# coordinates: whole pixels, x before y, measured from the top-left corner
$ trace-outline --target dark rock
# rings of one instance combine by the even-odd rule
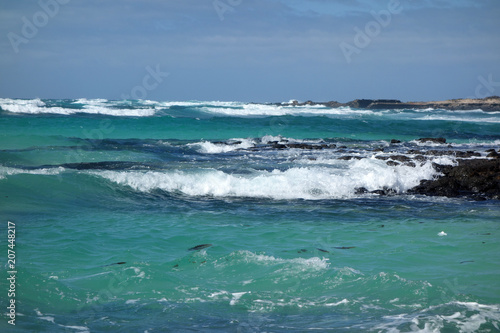
[[[117,263],[107,264],[109,265],[99,266],[102,267],[106,267],[116,265],[122,265],[127,263],[125,262],[115,262]]]
[[[452,152],[448,151],[434,150],[430,150],[426,152],[425,155],[439,156],[443,156],[452,154]]]
[[[494,158],[496,159],[500,158],[500,155],[495,151],[491,152],[486,156],[489,158]]]
[[[374,102],[374,100],[368,99],[357,99],[353,101],[347,103],[347,106],[354,108],[366,108]]]
[[[447,143],[445,138],[421,138],[416,141],[418,141],[423,143],[428,142],[443,144]]]
[[[198,245],[188,249],[188,251],[198,251],[212,246],[212,244],[201,244],[199,245]]]
[[[500,199],[500,159],[488,160],[490,159],[475,159],[471,160],[459,160],[459,165],[454,167],[432,164],[437,170],[445,175],[433,180],[423,180],[420,184],[409,191],[409,193],[422,194],[433,196],[438,196],[457,197],[466,196],[481,200],[485,198],[488,199]]]
[[[395,108],[400,109],[406,107],[400,100],[384,99],[379,99],[375,100],[369,99],[356,99],[356,100],[346,103],[347,106],[355,108],[374,109],[382,109]]]
[[[288,103],[272,103],[268,105],[287,106],[322,105],[332,108],[345,107],[360,108],[377,110],[384,109],[425,109],[429,108],[451,110],[471,110],[480,109],[487,112],[490,111],[500,111],[500,97],[495,96],[479,99],[455,99],[443,101],[427,102],[401,102],[400,100],[390,99],[379,99],[375,100],[371,99],[359,99],[346,103],[340,103],[336,101],[322,102],[318,102],[308,101],[301,103],[295,100]]]
[[[282,144],[274,143],[271,147],[275,149],[286,149],[287,147],[287,146]]]
[[[360,188],[355,188],[355,194],[357,195],[361,194],[365,194],[369,192],[368,191],[365,187],[358,187]]]
[[[399,164],[398,162],[392,161],[388,161],[385,163],[389,166],[398,166]]]
[[[454,154],[457,157],[466,158],[475,157],[479,157],[482,155],[478,152],[470,151],[463,152],[465,151],[455,151]]]
[[[288,143],[288,140],[283,140],[281,141],[272,141],[268,142],[268,146],[264,145],[264,147],[262,148],[269,147],[275,149],[288,149],[286,148],[295,149],[299,149],[318,150],[330,148],[336,148],[336,144],[328,144],[324,143],[320,144],[296,143]]]
[[[394,155],[390,156],[391,159],[396,161],[403,162],[410,162],[411,160],[412,159],[408,157],[403,155]]]
[[[401,141],[400,140],[392,139],[391,139],[390,143],[393,144],[401,143]]]
[[[96,169],[109,170],[119,170],[130,169],[149,168],[154,166],[147,163],[132,162],[126,161],[104,161],[100,162],[91,162],[73,163],[69,163],[61,164],[62,167],[71,169],[82,170],[92,170]]]
[[[393,189],[387,187],[383,187],[383,189],[380,189],[372,191],[369,193],[376,194],[385,196],[388,195],[393,195],[397,194],[397,191]]]
[[[326,106],[326,107],[335,108],[342,107],[340,106],[345,106],[345,104],[337,102],[338,101],[330,101],[322,104]]]
[[[432,163],[433,168],[438,172],[442,173],[447,174],[450,172],[453,167],[454,166],[449,165],[445,165],[434,163]]]
[[[349,160],[354,159],[361,160],[362,158],[358,156],[344,156],[337,158],[340,160]]]

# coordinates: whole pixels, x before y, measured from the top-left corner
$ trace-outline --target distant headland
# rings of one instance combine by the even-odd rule
[[[301,102],[294,100],[287,103],[273,103],[277,105],[294,106],[321,105],[334,108],[341,107],[347,107],[369,109],[375,110],[378,109],[426,109],[430,108],[434,109],[457,110],[475,110],[480,109],[484,111],[500,111],[500,97],[498,96],[485,97],[487,98],[475,99],[468,98],[464,99],[454,99],[442,101],[420,102],[403,102],[399,100],[385,99],[358,99],[345,103],[341,103],[336,101],[324,102],[315,102],[311,101]]]

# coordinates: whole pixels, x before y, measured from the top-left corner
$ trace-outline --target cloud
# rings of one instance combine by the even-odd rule
[[[304,91],[306,99],[334,90],[349,93],[344,82],[353,82],[366,76],[367,71],[373,75],[396,78],[404,72],[426,73],[428,80],[443,78],[438,66],[445,66],[456,73],[471,76],[493,72],[500,60],[500,22],[500,2],[491,0],[477,2],[462,0],[430,1],[400,0],[404,10],[390,21],[360,54],[354,54],[352,64],[347,63],[339,46],[341,42],[352,43],[359,29],[363,31],[368,23],[375,20],[371,12],[386,10],[390,0],[265,0],[243,1],[224,14],[222,21],[211,0],[166,1],[162,0],[124,1],[71,0],[27,43],[19,46],[20,52],[15,54],[6,36],[8,32],[21,33],[23,16],[29,19],[41,8],[36,2],[14,2],[3,0],[5,5],[0,13],[0,55],[0,91],[27,93],[52,91],[69,93],[72,88],[77,97],[86,97],[85,92],[102,93],[101,97],[127,89],[143,76],[144,67],[159,64],[173,75],[166,81],[177,79],[188,89],[190,83],[200,82],[196,92],[207,97],[212,93],[243,96],[242,90],[235,91],[235,82],[241,80],[249,87],[248,94],[270,96],[276,91],[277,99],[299,96],[283,96],[285,91]],[[32,77],[50,77],[52,83],[43,85]],[[181,88],[171,87],[170,92],[185,96]],[[414,94],[417,89],[408,87],[408,95]],[[426,88],[418,91],[423,95],[431,91]],[[259,79],[270,83],[274,88],[262,84]],[[308,77],[302,83],[297,76]],[[324,100],[335,98],[324,96]]]

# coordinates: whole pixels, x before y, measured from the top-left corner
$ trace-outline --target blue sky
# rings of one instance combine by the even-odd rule
[[[227,100],[252,102],[279,102],[293,99],[323,101],[335,100],[344,102],[358,98],[394,98],[406,101],[473,97],[482,78],[495,83],[480,91],[500,95],[500,1],[496,0],[246,0],[56,0],[22,1],[0,0],[0,97],[38,98],[96,98],[119,99],[129,96],[155,100]]]

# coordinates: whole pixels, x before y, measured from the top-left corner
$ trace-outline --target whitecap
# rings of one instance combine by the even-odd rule
[[[187,146],[191,147],[195,147],[198,152],[208,154],[212,154],[225,153],[242,149],[247,149],[252,147],[256,144],[253,140],[249,139],[232,139],[226,143],[214,143],[207,141],[203,141],[201,142],[188,144]]]
[[[33,99],[29,100],[21,99],[0,99],[0,106],[3,110],[14,113],[31,114],[50,114],[71,115],[80,113],[105,115],[114,116],[132,116],[136,117],[151,116],[155,114],[156,110],[153,108],[132,108],[128,109],[124,108],[118,108],[114,107],[113,103],[103,99],[95,99],[91,100],[83,99],[76,100],[73,104],[82,104],[84,108],[68,108],[57,106],[48,106],[46,103],[39,99]]]
[[[421,179],[429,179],[437,174],[431,162],[415,167],[401,165],[394,167],[387,166],[386,162],[373,158],[349,162],[346,169],[314,166],[304,167],[293,167],[284,171],[278,170],[268,171],[256,170],[249,174],[234,174],[214,169],[177,170],[171,171],[88,171],[89,174],[107,179],[120,185],[128,186],[137,191],[148,192],[155,190],[159,190],[191,196],[245,197],[281,199],[306,199],[310,200],[344,198],[355,197],[355,188],[365,187],[369,192],[386,187],[402,193],[419,184]]]
[[[2,166],[0,166],[0,180],[3,179],[7,178],[7,176],[10,176],[20,174],[43,175],[57,175],[65,171],[65,168],[61,167],[53,168],[44,168],[29,170],[22,169]]]
[[[233,298],[231,299],[230,304],[232,306],[236,304],[242,296],[248,293],[252,293],[250,292],[234,292],[236,293],[232,293]]]

